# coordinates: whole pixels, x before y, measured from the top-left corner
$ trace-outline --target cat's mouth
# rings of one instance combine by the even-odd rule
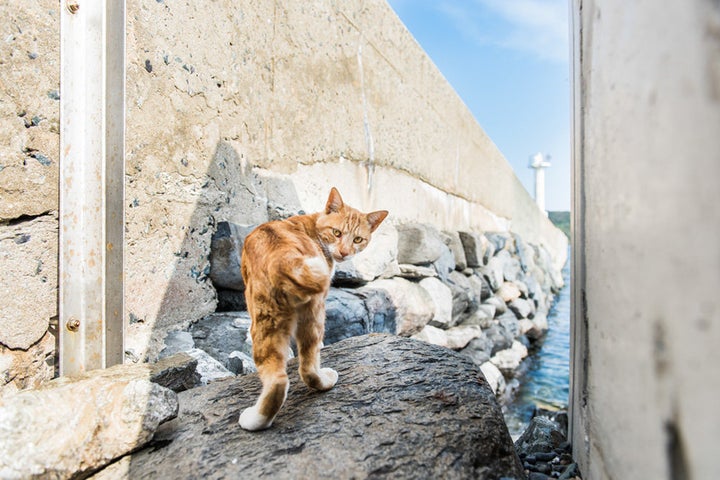
[[[334,261],[341,262],[346,261],[350,259],[354,256],[353,254],[345,255],[345,256],[338,254],[334,254],[333,257],[336,260]]]

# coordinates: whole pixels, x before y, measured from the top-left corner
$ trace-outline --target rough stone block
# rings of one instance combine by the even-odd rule
[[[437,327],[428,324],[424,326],[422,330],[418,333],[414,334],[411,338],[435,345],[444,347],[448,347],[448,336],[446,331]]]
[[[456,269],[455,259],[452,253],[449,248],[445,244],[441,248],[441,253],[437,260],[432,264],[439,277],[443,279],[447,279],[448,275]]]
[[[534,306],[532,302],[521,298],[516,298],[508,303],[508,307],[515,315],[518,319],[527,318],[532,318],[534,315]]]
[[[519,288],[512,282],[504,282],[497,291],[496,293],[504,302],[508,303],[520,298],[521,296],[521,292]]]
[[[487,248],[488,242],[487,238],[474,232],[460,231],[459,235],[465,255],[467,267],[476,268],[483,266],[485,263],[485,255]]]
[[[527,348],[521,343],[517,341],[514,341],[510,348],[499,351],[494,354],[490,360],[505,376],[509,378],[513,376],[514,373],[522,361],[528,354]]]
[[[210,251],[210,271],[209,275],[215,287],[244,291],[244,285],[241,273],[241,254],[245,239],[257,226],[242,226],[223,221],[218,223],[216,231],[212,236]]]
[[[344,290],[331,288],[326,301],[326,314],[324,344],[328,345],[353,336],[363,335],[370,332],[370,323],[368,311],[363,300],[357,296]]]
[[[487,264],[479,268],[478,267],[478,272],[483,275],[492,290],[497,291],[504,281],[503,266],[502,260],[496,257],[493,257],[489,259]]]
[[[468,266],[463,245],[458,232],[454,231],[446,231],[441,233],[441,237],[452,253],[455,261],[455,268],[459,271],[465,270]]]
[[[398,276],[409,279],[420,279],[430,277],[437,277],[438,275],[437,271],[434,268],[409,264],[399,264],[399,270],[400,272]]]
[[[482,335],[482,330],[479,326],[473,325],[462,325],[460,326],[452,327],[446,331],[448,347],[454,350],[459,350],[464,348],[474,339]]]
[[[434,314],[429,323],[436,327],[447,328],[452,324],[453,294],[449,287],[436,278],[432,277],[420,280],[419,285],[426,290],[432,299],[435,305]]]
[[[477,295],[478,291],[481,287],[474,289],[474,285],[470,278],[460,272],[452,271],[445,282],[450,288],[453,294],[453,320],[454,324],[458,324],[471,315],[476,311],[480,303]]]
[[[203,350],[198,348],[194,348],[185,353],[193,357],[197,362],[196,372],[200,377],[199,385],[206,385],[217,380],[234,376],[234,374],[220,362]]]
[[[382,279],[376,280],[359,289],[360,293],[366,295],[368,291],[377,290],[384,291],[395,309],[396,332],[398,335],[409,336],[420,331],[433,317],[435,310],[435,306],[431,296],[420,285],[398,277],[391,279]]]
[[[461,353],[471,358],[476,365],[481,365],[490,360],[493,346],[492,341],[486,336],[484,332],[480,332],[482,333],[470,341],[460,352]]]
[[[240,351],[252,356],[252,342],[250,338],[250,326],[251,322],[248,312],[225,312],[223,313],[214,313],[206,316],[194,323],[189,329],[195,347],[204,351],[217,361],[226,369],[230,369],[229,355],[235,351]]]
[[[480,367],[494,394],[500,395],[506,390],[506,381],[501,371],[491,362],[487,361],[480,366]]]
[[[389,293],[385,290],[368,288],[370,289],[359,289],[352,292],[364,300],[368,313],[370,332],[383,333],[390,333],[394,334],[397,330],[396,321],[397,309],[391,300]]]
[[[434,262],[442,255],[445,245],[438,230],[431,226],[426,224],[414,223],[397,225],[398,237],[398,262],[417,265],[428,265]]]

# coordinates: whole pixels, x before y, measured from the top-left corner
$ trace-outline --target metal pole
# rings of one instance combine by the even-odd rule
[[[123,234],[124,230],[124,178],[125,0],[61,0],[61,107],[60,158],[60,204],[59,289],[60,375],[70,375],[123,362],[124,348]]]

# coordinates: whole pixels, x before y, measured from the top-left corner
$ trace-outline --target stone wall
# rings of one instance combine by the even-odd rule
[[[256,224],[289,207],[316,210],[332,184],[339,186],[347,202],[363,209],[388,208],[398,220],[428,222],[445,229],[512,231],[547,249],[557,267],[564,263],[566,239],[538,210],[496,147],[384,1],[295,3],[287,5],[266,1],[239,4],[225,0],[211,2],[127,1],[126,280],[127,356],[131,359],[154,359],[168,331],[184,328],[216,308],[216,292],[208,280],[210,239],[219,221]],[[1,7],[3,32],[3,94],[3,165],[0,169],[3,256],[29,271],[4,277],[3,294],[17,303],[14,311],[2,306],[3,325],[22,330],[31,323],[44,333],[55,311],[56,271],[49,258],[56,258],[58,147],[58,30],[59,4],[45,1]],[[31,357],[37,360],[53,339],[37,332]],[[0,330],[1,362],[15,362],[7,335]],[[31,233],[33,216],[42,215],[42,233]],[[39,378],[45,378],[52,370],[46,366]]]

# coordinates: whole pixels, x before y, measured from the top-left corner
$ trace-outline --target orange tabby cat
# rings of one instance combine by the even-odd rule
[[[298,350],[300,376],[305,384],[311,388],[322,391],[331,389],[339,379],[337,372],[329,368],[320,368],[320,350],[324,334],[325,302],[330,285],[335,261],[343,261],[367,247],[372,233],[387,216],[387,210],[365,214],[345,204],[337,190],[332,188],[324,211],[308,215],[301,215],[261,225],[246,238],[242,253],[242,276],[246,286],[245,296],[252,321],[251,330],[254,358],[263,387],[261,394],[255,405],[244,410],[240,416],[239,422],[242,428],[253,431],[269,428],[286,398],[289,385],[286,369],[286,363],[291,336],[295,337]]]

